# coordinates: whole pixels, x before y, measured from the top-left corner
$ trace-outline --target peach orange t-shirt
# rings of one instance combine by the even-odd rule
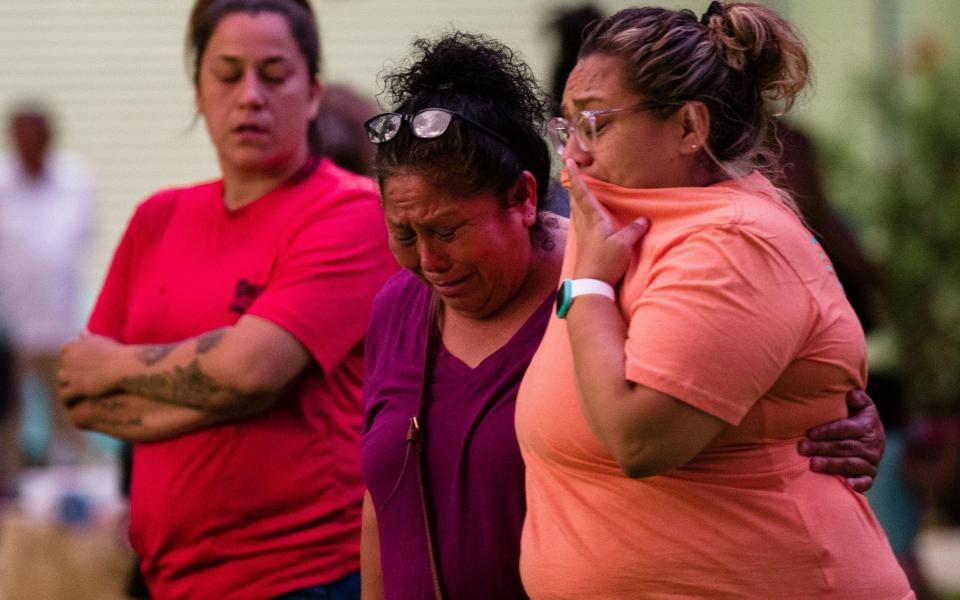
[[[621,225],[645,215],[652,224],[618,291],[618,305],[629,328],[625,344],[626,378],[665,393],[730,424],[688,465],[655,477],[628,479],[588,426],[576,397],[572,356],[565,322],[553,317],[520,389],[515,424],[525,464],[528,511],[522,537],[520,573],[531,598],[863,598],[912,598],[909,586],[865,498],[849,489],[842,478],[812,473],[795,445],[809,427],[845,416],[845,392],[866,382],[865,347],[862,330],[820,245],[762,175],[756,174],[704,188],[634,190],[587,178],[589,187]],[[562,275],[571,277],[578,245],[571,226]]]

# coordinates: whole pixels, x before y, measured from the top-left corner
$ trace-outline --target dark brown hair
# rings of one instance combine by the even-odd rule
[[[375,165],[381,187],[387,178],[399,172],[411,172],[421,175],[434,186],[456,197],[468,198],[484,192],[492,192],[507,206],[515,201],[507,195],[525,169],[536,178],[538,211],[543,208],[549,184],[550,153],[540,132],[546,113],[544,96],[528,66],[511,49],[492,38],[458,31],[430,40],[421,38],[414,41],[414,56],[383,76],[384,94],[395,112],[410,114],[426,108],[443,108],[457,112],[493,131],[506,140],[508,144],[456,118],[443,136],[427,140],[416,137],[403,125],[393,140],[378,145]]]
[[[699,20],[691,11],[656,8],[640,8],[623,10],[595,24],[587,33],[580,51],[581,58],[596,54],[615,56],[625,60],[624,84],[628,91],[642,96],[651,104],[661,106],[660,114],[668,114],[689,101],[700,101],[709,109],[710,131],[704,148],[717,167],[730,177],[742,176],[755,168],[768,169],[774,162],[774,153],[768,143],[775,119],[788,111],[809,79],[809,63],[803,44],[790,24],[769,8],[749,3],[716,4]]]
[[[316,19],[308,0],[197,0],[191,12],[186,37],[186,51],[192,73],[193,84],[198,86],[201,61],[210,39],[222,19],[229,14],[239,12],[253,14],[267,12],[279,15],[286,21],[290,33],[307,65],[308,74],[314,81],[319,77],[320,57],[320,44]],[[306,134],[311,154],[319,155],[323,148],[315,118],[307,128]]]

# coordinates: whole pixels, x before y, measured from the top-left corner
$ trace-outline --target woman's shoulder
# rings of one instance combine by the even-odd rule
[[[423,318],[429,305],[431,294],[428,286],[407,269],[401,269],[390,277],[382,287],[375,297],[373,304],[370,321],[370,329],[382,328],[387,329],[390,324],[417,322]]]
[[[153,193],[140,202],[136,208],[130,220],[130,225],[142,227],[161,227],[169,221],[175,211],[186,205],[194,204],[210,196],[219,197],[219,190],[222,186],[219,180],[174,187],[164,188]]]
[[[201,197],[207,197],[218,192],[222,187],[222,180],[212,180],[202,182],[163,188],[154,192],[143,200],[139,207],[156,210],[162,207]]]
[[[653,225],[647,241],[666,250],[706,236],[720,239],[740,240],[758,250],[768,246],[777,246],[787,243],[791,245],[797,240],[807,240],[806,229],[801,218],[786,196],[761,174],[755,173],[739,179],[726,180],[710,186],[686,190],[686,195],[682,201],[672,201],[667,210],[658,205],[647,215]]]
[[[389,278],[376,296],[375,304],[396,305],[408,305],[414,301],[428,299],[431,293],[428,286],[407,269],[400,269]]]
[[[327,158],[321,158],[313,175],[308,180],[326,193],[338,197],[347,197],[366,196],[379,198],[379,191],[375,182],[367,176],[354,173],[340,167]]]

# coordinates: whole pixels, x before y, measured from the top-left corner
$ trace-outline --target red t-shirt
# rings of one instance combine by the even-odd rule
[[[153,595],[159,598],[266,598],[304,587],[329,582],[357,570],[363,488],[360,475],[359,446],[363,338],[374,294],[398,267],[388,250],[382,212],[373,182],[343,171],[324,159],[307,179],[282,187],[236,211],[224,208],[221,181],[159,192],[138,207],[119,246],[89,324],[91,331],[131,344],[173,342],[235,323],[242,314],[256,315],[283,327],[305,346],[317,362],[271,408],[258,417],[214,427],[158,443],[136,444],[133,464],[130,537]]]

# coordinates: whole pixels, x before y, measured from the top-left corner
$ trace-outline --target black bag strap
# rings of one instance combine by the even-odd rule
[[[417,455],[418,481],[423,521],[435,596],[435,600],[445,600],[436,554],[436,548],[430,514],[430,503],[426,492],[427,470],[425,447],[425,432],[424,432],[426,412],[429,400],[429,384],[432,377],[440,334],[440,318],[441,302],[436,295],[432,293],[430,311],[428,317],[422,376],[420,387],[420,396],[417,415],[411,417],[406,439],[409,448],[412,443]]]

